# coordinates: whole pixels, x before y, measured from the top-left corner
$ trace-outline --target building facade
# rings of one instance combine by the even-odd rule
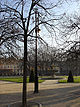
[[[0,75],[21,75],[23,71],[21,66],[22,60],[16,59],[12,57],[7,57],[9,58],[0,58]]]

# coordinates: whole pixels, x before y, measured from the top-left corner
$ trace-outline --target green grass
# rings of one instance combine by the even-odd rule
[[[80,76],[75,76],[73,77],[74,79],[74,83],[80,83]],[[66,79],[59,80],[58,82],[61,83],[67,83],[67,78],[69,77],[66,77]]]
[[[21,77],[4,77],[2,78],[1,76],[0,80],[5,81],[13,82],[22,83],[23,82],[23,78]],[[40,83],[44,82],[44,80],[38,80],[39,84]],[[28,76],[26,80],[27,82],[28,84],[29,82],[29,78]]]
[[[64,78],[68,78],[68,76],[59,76],[64,79]]]

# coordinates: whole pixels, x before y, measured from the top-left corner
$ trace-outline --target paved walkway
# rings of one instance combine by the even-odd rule
[[[41,103],[43,106],[44,107],[59,107],[57,106],[62,107],[62,106],[65,107],[80,107],[80,83],[66,83],[68,84],[62,83],[64,84],[60,83],[57,83],[57,80],[47,80],[44,82],[39,84],[39,93],[37,94],[33,94],[34,89],[34,85],[33,83],[29,83],[27,84],[28,96],[27,94],[28,98],[28,101],[32,101]],[[18,83],[6,82],[0,81],[0,106],[1,107],[1,105],[3,105],[11,103],[18,101],[21,101],[22,95],[22,83]]]

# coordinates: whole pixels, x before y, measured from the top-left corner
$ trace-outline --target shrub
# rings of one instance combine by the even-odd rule
[[[67,82],[74,82],[73,76],[71,71],[69,71],[69,74]]]
[[[29,82],[34,82],[35,80],[35,76],[33,71],[31,71],[29,79]]]

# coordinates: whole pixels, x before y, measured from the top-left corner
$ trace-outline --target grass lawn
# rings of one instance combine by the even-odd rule
[[[23,77],[0,77],[0,80],[5,81],[13,82],[22,83],[23,81]],[[29,78],[28,76],[26,80],[27,82],[28,84],[29,82]],[[41,83],[45,80],[38,80],[39,83]]]
[[[80,76],[73,76],[74,80],[74,83],[80,83]],[[66,78],[58,81],[60,83],[67,83],[67,80],[68,76],[65,77],[67,78],[63,77]]]

